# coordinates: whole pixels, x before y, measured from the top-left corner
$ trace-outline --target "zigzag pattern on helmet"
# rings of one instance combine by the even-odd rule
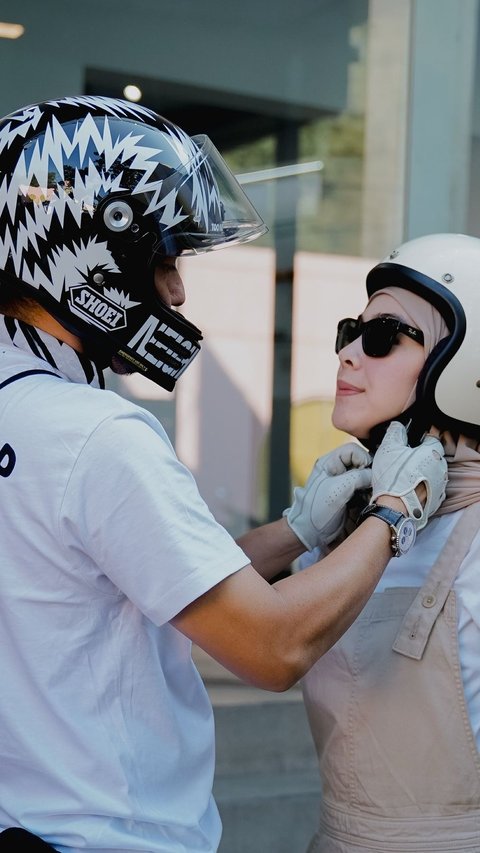
[[[70,248],[64,245],[53,249],[48,258],[48,275],[36,264],[31,272],[25,263],[23,277],[26,282],[36,288],[42,287],[59,302],[63,292],[68,292],[70,288],[85,282],[89,272],[95,269],[116,273],[120,271],[109,250],[106,242],[97,241],[96,237],[91,237],[85,242],[81,239]]]
[[[110,115],[124,117],[124,116],[145,117],[149,119],[156,119],[158,114],[143,105],[103,96],[70,96],[52,100],[46,102],[46,106],[60,107],[65,106],[92,107],[95,109],[102,109],[102,111]]]
[[[113,137],[107,116],[101,122],[89,113],[77,120],[69,135],[53,113],[42,135],[31,144],[29,151],[22,151],[13,174],[5,175],[0,186],[0,216],[7,211],[12,224],[19,215],[18,206],[19,187],[26,199],[33,199],[39,187],[41,201],[30,206],[30,211],[25,209],[23,221],[17,224],[16,240],[7,225],[0,240],[0,263],[11,256],[16,274],[23,277],[22,262],[31,248],[39,256],[38,237],[45,239],[55,216],[62,227],[68,210],[79,227],[82,214],[88,212],[93,215],[98,197],[111,192],[129,191],[132,195],[147,194],[150,199],[144,215],[158,212],[160,222],[166,230],[171,229],[187,217],[178,204],[178,191],[184,181],[191,180],[191,197],[194,216],[203,227],[208,221],[213,208],[218,214],[219,202],[215,182],[208,187],[198,174],[202,162],[198,148],[189,136],[178,128],[164,127],[162,139],[184,171],[184,180],[162,197],[163,179],[155,179],[159,150],[143,144],[143,134],[135,129],[126,135]],[[155,116],[150,110],[136,106],[126,106],[124,102],[86,96],[47,102],[54,107],[64,105],[101,107],[112,115]],[[23,137],[38,126],[41,112],[37,106],[20,111],[0,132],[0,151],[11,144],[19,135]],[[49,190],[49,173],[54,166],[61,178],[65,179],[65,165],[76,153],[75,175],[68,193],[60,184]],[[123,168],[115,175],[110,171],[115,164],[122,165],[127,161],[130,172],[141,173],[136,186],[128,188],[122,184]],[[100,171],[91,155],[103,157],[104,168]]]
[[[212,210],[216,216],[220,208],[220,203],[215,182],[211,181],[207,192],[204,179],[200,178],[203,159],[198,147],[192,139],[178,127],[174,128],[165,127],[165,139],[177,157],[184,171],[184,181],[191,180],[192,204],[195,218],[204,227],[209,221]],[[181,185],[174,187],[164,198],[159,198],[161,187],[161,181],[146,211],[147,214],[163,209],[163,213],[159,216],[159,221],[168,229],[182,221],[186,216],[182,214],[181,209],[177,210],[177,196]],[[141,180],[132,194],[143,192],[147,189],[151,191],[153,187],[145,184],[144,180]]]
[[[208,137],[192,137],[172,123],[144,106],[110,98],[86,95],[61,98],[25,107],[0,120],[0,272],[6,300],[14,293],[31,297],[82,341],[84,348],[108,360],[113,354],[169,391],[200,348],[201,331],[158,298],[156,272],[162,257],[207,251],[227,244],[251,240],[265,231],[265,226]]]

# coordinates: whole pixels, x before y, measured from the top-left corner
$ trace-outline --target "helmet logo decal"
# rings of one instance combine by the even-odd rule
[[[68,299],[72,312],[103,329],[108,330],[125,328],[127,324],[126,310],[142,304],[130,299],[128,295],[114,288],[106,288],[102,291],[86,283],[74,286],[69,289]],[[97,274],[92,277],[95,282]]]
[[[200,349],[201,331],[156,298],[154,269],[160,257],[204,252],[229,243],[244,242],[264,233],[265,227],[213,143],[205,135],[192,136],[145,106],[107,97],[77,95],[28,105],[0,120],[0,280],[17,287],[22,297],[33,296],[43,308],[85,341],[85,346],[110,338],[108,347],[162,386],[172,391],[176,380]]]
[[[117,329],[126,327],[126,314],[125,310],[107,298],[105,294],[99,294],[98,291],[87,285],[80,285],[70,289],[69,294],[69,302],[72,312],[77,315],[86,319],[95,325],[103,329]]]

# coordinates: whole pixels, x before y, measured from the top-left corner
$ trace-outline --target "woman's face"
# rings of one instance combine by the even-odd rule
[[[412,392],[424,363],[424,346],[400,333],[396,342],[388,355],[380,358],[366,356],[363,351],[361,336],[343,348],[338,354],[340,363],[337,375],[337,388],[332,420],[335,427],[360,439],[367,438],[372,428],[381,423],[395,418],[413,402]],[[361,317],[364,322],[379,316],[386,316],[410,323],[398,303],[387,294],[379,294],[367,306]]]

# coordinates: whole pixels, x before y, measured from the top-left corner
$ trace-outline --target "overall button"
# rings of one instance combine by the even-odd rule
[[[430,608],[435,605],[436,601],[436,596],[432,594],[428,594],[423,597],[422,601],[422,605],[426,608]]]

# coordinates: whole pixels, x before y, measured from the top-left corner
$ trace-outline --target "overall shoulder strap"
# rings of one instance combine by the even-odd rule
[[[399,653],[417,660],[422,658],[427,642],[436,620],[443,607],[454,582],[461,564],[469,550],[480,525],[480,501],[467,507],[454,528],[422,587],[417,594],[403,621],[392,648]]]

